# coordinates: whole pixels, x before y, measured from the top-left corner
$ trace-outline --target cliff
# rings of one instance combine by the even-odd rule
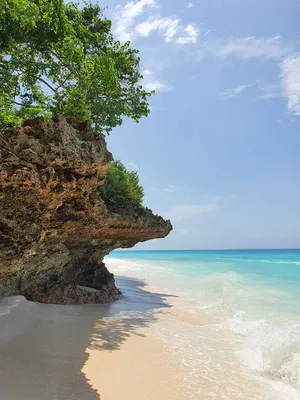
[[[147,209],[114,210],[113,215],[107,208],[96,189],[100,185],[104,183],[112,156],[107,149],[104,136],[93,131],[89,123],[80,123],[70,118],[58,118],[52,121],[45,121],[41,118],[25,121],[21,127],[16,127],[0,134],[0,297],[20,294],[31,300],[47,303],[74,304],[92,302],[102,303],[113,301],[120,293],[115,284],[113,275],[106,268],[103,262],[103,257],[114,249],[132,247],[137,243],[152,239],[165,237],[172,228],[171,224]]]

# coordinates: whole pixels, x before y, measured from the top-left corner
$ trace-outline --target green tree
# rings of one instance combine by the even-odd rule
[[[146,92],[141,85],[142,76],[139,67],[140,60],[138,51],[131,48],[129,42],[122,44],[114,39],[111,30],[111,21],[104,17],[98,4],[87,3],[81,8],[73,3],[65,3],[61,0],[0,0],[0,128],[4,129],[12,125],[21,123],[22,119],[42,115],[47,118],[56,115],[72,116],[80,120],[91,120],[95,128],[108,133],[116,126],[121,125],[124,117],[129,117],[138,122],[142,116],[147,116],[149,112],[148,97],[154,92]]]
[[[135,171],[130,171],[119,161],[113,161],[107,175],[105,183],[98,189],[101,197],[108,207],[115,208],[113,207],[124,208],[133,206],[136,207],[141,207],[143,199],[144,193],[143,187],[139,183],[138,173]]]

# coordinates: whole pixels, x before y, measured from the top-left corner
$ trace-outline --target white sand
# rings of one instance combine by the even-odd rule
[[[101,396],[101,400],[115,400],[119,399],[144,400],[182,400],[180,384],[176,375],[176,365],[167,350],[163,348],[162,343],[157,339],[152,336],[148,336],[149,330],[148,328],[138,330],[125,341],[119,350],[88,350],[89,358],[83,370],[89,382],[92,386]]]
[[[113,343],[117,341],[113,333],[115,329],[111,329],[111,334],[112,343],[107,347],[107,337],[95,334],[91,339],[91,346],[87,349],[89,357],[82,371],[84,372],[90,384],[101,396],[101,400],[115,400],[119,399],[142,400],[182,400],[186,398],[184,391],[184,378],[181,372],[180,361],[174,358],[168,345],[156,336],[158,325],[167,321],[178,320],[196,326],[202,326],[209,322],[209,317],[196,315],[176,307],[176,298],[171,297],[162,300],[167,307],[155,309],[154,320],[145,326],[134,330],[118,348],[111,348]],[[104,318],[95,327],[96,332],[103,330],[103,325],[109,329],[114,323],[112,318]],[[152,288],[144,285],[142,296],[156,296]]]
[[[165,295],[146,291],[143,283],[134,279],[124,279],[118,282],[124,293],[123,298],[111,305],[69,306],[59,306],[43,305],[29,302],[20,296],[0,300],[0,399],[7,400],[135,400],[181,400],[185,397],[181,393],[181,377],[177,361],[173,359],[167,345],[156,337],[154,327],[166,318],[185,318],[185,316],[173,311]]]

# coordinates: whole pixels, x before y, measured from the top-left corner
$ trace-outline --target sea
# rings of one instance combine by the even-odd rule
[[[179,365],[180,383],[184,399],[251,400],[300,400],[300,250],[276,250],[192,251],[113,251],[106,259],[108,267],[115,275],[117,280],[123,276],[140,280],[159,296],[154,298],[145,296],[143,301],[155,302],[157,298],[169,301],[176,312],[172,313],[179,318],[161,318],[160,324],[153,324],[154,334],[168,346],[173,357]],[[140,317],[152,307],[149,303],[149,307],[140,308]],[[122,294],[126,299],[126,287]],[[140,293],[136,301],[141,301]]]

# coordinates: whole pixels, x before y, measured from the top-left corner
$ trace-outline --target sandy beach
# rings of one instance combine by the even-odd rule
[[[176,365],[168,351],[157,338],[154,338],[148,328],[137,329],[122,345],[118,351],[114,350],[96,350],[92,348],[88,350],[89,358],[84,366],[83,371],[92,387],[98,392],[101,400],[113,400],[122,398],[135,400],[144,399],[155,399],[178,400],[182,399],[181,390],[176,372]]]
[[[116,274],[116,285],[124,292],[119,300],[109,305],[58,306],[30,302],[20,296],[3,298],[0,303],[0,399],[7,400],[171,400],[206,400],[210,399],[251,400],[298,400],[297,361],[300,323],[298,315],[286,317],[277,313],[275,321],[245,320],[245,312],[232,313],[233,307],[253,307],[256,313],[265,298],[265,312],[269,310],[270,298],[285,299],[291,310],[295,309],[294,297],[271,288],[260,288],[253,282],[231,272],[197,277],[183,276],[173,256],[169,269],[143,261],[133,262],[118,259],[106,260],[108,267]],[[262,365],[264,370],[251,369],[251,365],[255,367]],[[179,266],[183,262],[180,255]]]
[[[132,278],[118,278],[118,285],[125,293],[120,300],[110,305],[62,306],[44,305],[30,302],[20,296],[3,299],[0,304],[0,371],[1,377],[0,398],[7,400],[86,400],[145,399],[182,399],[180,380],[178,374],[178,366],[172,357],[167,346],[156,337],[151,327],[167,316],[172,317],[170,313],[172,307],[166,295],[155,293],[145,290],[143,282]]]

